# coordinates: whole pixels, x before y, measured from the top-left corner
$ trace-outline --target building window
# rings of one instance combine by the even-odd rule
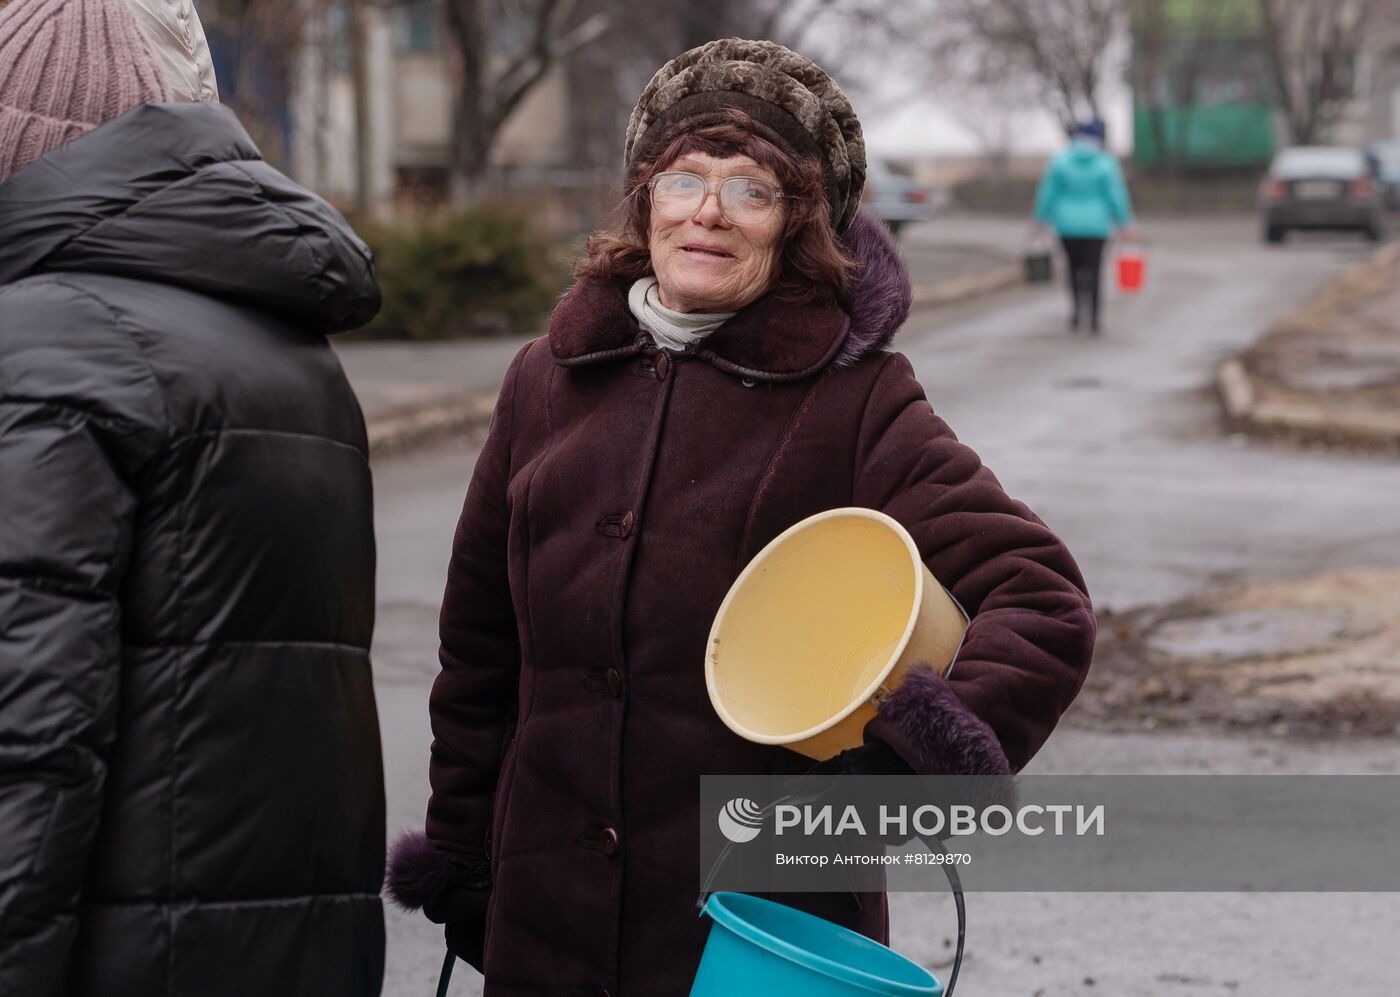
[[[444,22],[444,13],[440,0],[412,0],[393,10],[394,47],[397,54],[435,54],[441,51]]]

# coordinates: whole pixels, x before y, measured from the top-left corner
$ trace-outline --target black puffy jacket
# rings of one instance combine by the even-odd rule
[[[374,560],[371,484],[362,414],[324,334],[364,323],[380,299],[369,253],[334,210],[266,165],[230,111],[214,104],[144,105],[52,152],[0,185],[0,995],[133,997],[378,995],[383,973],[383,774],[370,664]]]

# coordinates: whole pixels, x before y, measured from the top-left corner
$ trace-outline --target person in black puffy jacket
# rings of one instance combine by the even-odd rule
[[[366,432],[359,407],[324,334],[364,324],[380,306],[370,252],[334,210],[266,165],[232,113],[214,103],[163,103],[173,95],[125,0],[22,0],[0,7],[0,995],[139,997],[357,997],[379,994],[383,973],[384,786],[370,661],[375,555]]]

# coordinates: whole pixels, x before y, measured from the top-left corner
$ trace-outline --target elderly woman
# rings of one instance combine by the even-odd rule
[[[857,212],[866,167],[860,126],[842,91],[812,62],[773,43],[722,39],[681,55],[655,75],[632,115],[625,152],[627,194],[620,233],[595,237],[544,337],[525,346],[509,368],[456,533],[441,622],[441,670],[430,699],[434,740],[426,832],[399,843],[390,880],[399,901],[447,924],[449,947],[486,973],[486,994],[686,994],[708,927],[696,914],[702,774],[801,773],[809,759],[736,737],[713,712],[702,676],[708,628],[728,588],[752,556],[785,528],[821,510],[854,505],[885,511],[909,529],[929,567],[973,617],[953,680],[917,670],[866,728],[868,744],[841,759],[838,770],[991,774],[1019,768],[1035,753],[1082,684],[1096,629],[1080,574],[1065,547],[1026,507],[1014,501],[931,409],[907,359],[886,349],[911,304],[909,280],[884,229]],[[889,929],[884,895],[790,894],[784,900],[885,942]]]

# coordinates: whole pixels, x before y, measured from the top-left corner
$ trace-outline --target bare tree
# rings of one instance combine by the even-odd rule
[[[205,0],[200,6],[201,17],[211,38],[211,45],[217,47],[225,59],[220,80],[222,99],[233,107],[261,149],[274,162],[284,166],[290,155],[284,140],[284,122],[295,60],[300,50],[307,13],[302,4],[278,0]]]
[[[947,113],[975,142],[986,169],[991,176],[1001,178],[1008,174],[1017,139],[1027,127],[1029,114],[1037,106],[1033,95],[1028,94],[1023,80],[1011,78],[1000,83],[994,82],[960,95],[958,100],[949,102],[944,106]]]
[[[1125,12],[1124,0],[931,0],[923,5],[926,19],[925,33],[934,40],[929,50],[930,61],[944,78],[972,88],[1004,86],[1011,79],[1033,81],[1041,102],[1067,128],[1086,115],[1101,117],[1099,90],[1107,69],[1107,57]]]
[[[872,0],[690,0],[648,5],[645,17],[636,17],[636,0],[593,0],[575,11],[575,20],[602,12],[612,25],[626,25],[627,30],[610,30],[586,46],[580,47],[565,61],[570,94],[585,95],[571,105],[568,119],[571,162],[584,167],[616,167],[620,160],[628,114],[653,73],[676,54],[715,39],[727,37],[770,39],[805,53],[839,77],[852,63],[852,27],[878,5]],[[845,43],[840,49],[823,40],[834,35]]]
[[[718,38],[733,36],[774,41],[796,51],[806,51],[825,27],[840,21],[846,28],[854,21],[867,17],[879,5],[870,0],[724,0],[675,4],[683,30],[678,40],[682,50]]]
[[[1357,58],[1367,34],[1378,24],[1382,16],[1392,19],[1398,14],[1395,0],[1257,0],[1269,66],[1278,102],[1294,142],[1308,144],[1322,140],[1344,110],[1346,103],[1357,94]]]
[[[366,0],[348,0],[349,41],[355,127],[355,212],[361,218],[367,218],[373,209],[372,171],[373,155],[372,117],[370,96],[369,39],[366,6]]]
[[[849,90],[870,90],[892,78],[903,78],[909,75],[906,71],[921,54],[920,34],[904,31],[910,20],[905,9],[917,10],[919,3],[894,4],[873,0],[797,0],[772,3],[757,36],[775,40],[813,59]]]
[[[454,119],[454,160],[459,199],[478,182],[488,163],[490,152],[499,131],[529,92],[568,54],[597,38],[609,26],[608,14],[599,11],[567,27],[577,5],[575,0],[446,0],[447,27],[461,61]]]

